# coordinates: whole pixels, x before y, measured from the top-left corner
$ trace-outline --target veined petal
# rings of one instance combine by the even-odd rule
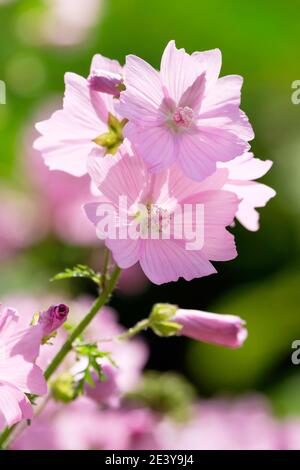
[[[187,282],[195,278],[206,276],[217,272],[212,264],[202,255],[201,251],[190,251],[185,249],[185,245],[181,241],[169,240],[144,240],[140,260],[141,267],[148,278],[155,284],[161,284],[177,280],[182,276]]]

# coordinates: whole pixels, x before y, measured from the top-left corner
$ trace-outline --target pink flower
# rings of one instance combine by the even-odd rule
[[[89,174],[105,199],[110,203],[111,221],[116,229],[125,229],[127,233],[124,238],[115,234],[102,233],[98,223],[102,221],[98,211],[103,209],[99,203],[85,204],[86,215],[97,227],[97,232],[105,238],[106,246],[110,249],[117,264],[122,268],[127,268],[139,262],[145,274],[152,282],[159,284],[177,280],[180,276],[188,280],[217,272],[210,261],[227,261],[237,256],[233,236],[226,231],[226,226],[231,224],[238,207],[238,200],[234,194],[220,189],[224,183],[223,174],[208,179],[201,184],[187,179],[176,166],[161,175],[150,175],[141,158],[128,152],[123,145],[117,155],[100,158],[91,154],[89,161]],[[184,232],[188,228],[193,229],[193,234],[197,239],[198,233],[203,232],[202,248],[187,247],[187,236]],[[122,209],[127,219],[124,226],[118,219],[120,196],[127,198],[128,208]],[[188,212],[190,223],[179,223],[176,217],[179,210]],[[200,226],[195,227],[194,213],[199,205],[203,210]],[[137,226],[140,222],[141,234],[135,239],[129,236],[129,231]],[[154,230],[149,238],[145,238],[143,230],[149,228],[149,221]],[[142,203],[148,210],[141,213],[139,207]],[[165,239],[165,234],[170,230],[169,238]]]
[[[55,112],[48,120],[40,122],[35,126],[42,136],[35,141],[35,148],[41,152],[47,166],[51,169],[61,170],[76,176],[83,176],[87,171],[86,165],[87,157],[92,149],[98,147],[102,155],[110,151],[110,147],[103,146],[103,140],[102,136],[108,133],[110,113],[115,116],[114,101],[112,96],[91,90],[86,79],[74,73],[65,73],[65,83],[66,87],[63,105],[63,109]],[[94,55],[91,66],[91,71],[97,68],[115,72],[116,62],[98,55]],[[110,141],[110,146],[117,145],[121,137],[115,133],[112,137],[116,142]]]
[[[112,407],[115,407],[119,405],[121,393],[118,384],[118,367],[113,365],[109,360],[102,360],[101,363],[101,369],[105,377],[105,380],[100,380],[98,376],[95,372],[92,373],[92,377],[94,382],[94,386],[92,386],[85,382],[85,394],[100,404],[106,404]]]
[[[69,312],[69,308],[64,304],[57,304],[51,306],[45,311],[40,314],[39,318],[38,323],[42,328],[43,336],[48,336],[55,331],[64,323],[65,323]]]
[[[239,108],[242,77],[234,75],[218,78],[221,66],[221,54],[218,49],[202,52],[196,52],[191,55],[187,54],[184,49],[177,49],[173,40],[167,46],[162,56],[160,73],[139,57],[132,55],[127,56],[124,71],[126,90],[121,93],[118,109],[121,115],[130,120],[124,129],[125,133],[152,172],[159,172],[168,168],[177,161],[185,174],[191,178],[200,181],[215,171],[217,161],[229,161],[241,154],[249,148],[248,141],[253,138],[253,131],[244,113]]]
[[[242,346],[247,337],[247,330],[245,327],[245,322],[240,318],[236,316],[211,313],[195,310],[178,309],[171,320],[182,325],[182,329],[179,332],[179,334],[201,341],[228,347],[235,348]]]
[[[34,327],[20,328],[18,325],[19,317],[15,309],[5,308],[0,317],[0,415],[3,415],[8,426],[9,426],[23,419],[30,419],[34,416],[31,404],[25,394],[28,393],[39,395],[44,395],[47,391],[47,386],[42,371],[34,362],[39,352],[41,337],[41,330],[39,326]]]
[[[248,230],[255,231],[259,230],[259,214],[255,209],[258,207],[264,207],[270,199],[276,195],[276,192],[268,186],[252,180],[254,180],[261,177],[266,174],[272,165],[272,161],[268,160],[264,161],[253,157],[253,154],[248,152],[228,163],[219,163],[218,168],[226,168],[228,171],[228,177],[224,189],[234,192],[240,200],[239,207],[236,216],[240,223],[245,226]]]

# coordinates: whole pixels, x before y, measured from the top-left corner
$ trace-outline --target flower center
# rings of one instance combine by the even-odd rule
[[[170,214],[168,210],[161,207],[155,204],[148,203],[144,206],[139,208],[139,210],[135,212],[133,217],[140,226],[141,232],[144,236],[148,236],[155,235],[161,234],[166,231],[170,223]]]
[[[173,121],[177,126],[182,127],[189,127],[193,121],[195,116],[193,111],[190,107],[186,106],[184,107],[178,107],[173,114]]]

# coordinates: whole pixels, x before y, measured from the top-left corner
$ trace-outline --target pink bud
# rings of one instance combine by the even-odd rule
[[[180,334],[201,341],[228,347],[235,348],[242,346],[247,337],[247,330],[245,327],[245,322],[239,317],[231,315],[225,315],[193,310],[178,309],[172,320],[183,326],[179,333]]]
[[[105,93],[112,95],[118,98],[120,97],[120,91],[119,86],[123,85],[122,77],[120,74],[101,69],[94,69],[88,78],[89,87],[94,91]]]
[[[56,304],[58,305],[53,305],[49,307],[47,311],[40,313],[38,324],[42,326],[43,332],[43,336],[48,336],[60,327],[66,320],[69,312],[69,307],[64,304]]]

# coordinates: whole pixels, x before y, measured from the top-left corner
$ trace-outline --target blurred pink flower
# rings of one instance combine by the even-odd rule
[[[0,197],[1,202],[0,213],[0,260],[3,260],[15,254],[20,250],[30,246],[44,236],[45,232],[45,226],[39,219],[39,208],[37,202],[33,200],[30,196],[11,188],[5,187],[1,182]]]
[[[31,426],[19,437],[14,445],[14,449],[21,450],[39,449],[60,450],[90,450],[94,449],[111,450],[155,449],[159,448],[155,436],[155,431],[157,420],[150,410],[144,409],[101,410],[95,402],[85,397],[81,397],[74,402],[64,405],[51,403],[44,413],[33,421]]]
[[[41,152],[46,164],[50,169],[64,171],[78,177],[87,174],[86,162],[89,154],[94,147],[100,149],[103,156],[108,149],[97,144],[95,139],[109,131],[109,113],[116,114],[114,107],[114,99],[111,95],[99,93],[91,89],[86,79],[74,73],[65,73],[65,93],[62,110],[57,111],[46,121],[39,122],[36,126],[41,135],[35,142],[34,147]],[[99,68],[107,70],[115,70],[116,62],[99,55],[95,55],[92,60],[91,71]]]
[[[178,309],[171,320],[183,326],[179,333],[180,334],[201,341],[228,347],[233,348],[237,348],[242,346],[247,337],[247,330],[245,326],[245,322],[239,317],[232,315],[209,313],[197,310]]]
[[[232,222],[238,206],[238,200],[234,194],[220,189],[224,183],[223,175],[210,178],[201,183],[194,182],[185,177],[177,166],[160,175],[149,175],[142,159],[131,153],[123,146],[116,155],[98,159],[96,151],[89,157],[89,172],[92,179],[104,198],[110,203],[112,217],[115,221],[116,227],[120,226],[120,221],[114,217],[118,215],[120,197],[127,196],[128,206],[126,214],[129,226],[136,226],[137,216],[140,203],[148,208],[151,204],[151,213],[167,213],[170,220],[168,227],[172,232],[168,240],[160,235],[160,224],[157,229],[158,237],[140,237],[133,239],[129,237],[128,232],[128,226],[124,226],[127,232],[125,239],[121,237],[115,237],[104,234],[106,246],[110,249],[117,264],[122,268],[127,268],[139,262],[145,274],[152,282],[159,284],[177,280],[180,276],[188,280],[217,272],[209,260],[224,261],[232,259],[236,256],[234,238],[226,229]],[[201,249],[186,249],[187,238],[183,232],[180,240],[174,236],[175,218],[175,212],[187,206],[195,208],[199,204],[204,210],[204,221],[201,219],[201,227],[197,227],[197,234],[202,228],[204,243]],[[97,227],[101,217],[97,215],[99,202],[85,204],[85,209],[87,216]],[[194,218],[191,224],[195,223]],[[144,221],[149,223],[148,219]]]
[[[270,199],[276,195],[276,192],[268,186],[252,180],[254,180],[261,177],[267,173],[272,166],[273,162],[269,160],[263,161],[257,158],[254,158],[252,153],[247,152],[243,155],[238,157],[231,161],[226,163],[218,163],[218,168],[226,168],[228,171],[228,176],[224,189],[234,192],[240,200],[240,202],[236,217],[242,225],[249,230],[256,231],[259,229],[259,214],[256,210],[257,207],[264,207]]]
[[[33,415],[32,407],[25,393],[44,395],[47,391],[47,386],[41,369],[34,363],[39,353],[41,338],[41,330],[39,326],[23,328],[19,327],[19,316],[15,309],[8,308],[4,308],[0,316],[0,415],[4,416],[7,425],[10,426],[24,419],[31,419]]]
[[[218,78],[221,67],[221,54],[218,49],[202,52],[196,52],[191,55],[187,54],[184,49],[177,50],[174,41],[170,41],[162,56],[160,72],[158,72],[142,59],[133,55],[127,55],[124,70],[126,90],[121,93],[118,109],[121,115],[130,120],[125,129],[125,134],[144,160],[152,172],[159,172],[168,168],[177,161],[185,174],[191,178],[200,181],[215,171],[217,161],[229,161],[241,154],[249,148],[248,141],[254,138],[252,129],[244,113],[239,109],[242,81],[242,77],[234,75]]]
[[[255,396],[250,396],[245,398],[233,399],[219,398],[200,402],[194,409],[193,417],[189,422],[182,424],[175,423],[166,418],[159,428],[157,437],[162,449],[191,450],[277,450],[286,449],[285,426],[273,416],[268,402],[263,397]]]

